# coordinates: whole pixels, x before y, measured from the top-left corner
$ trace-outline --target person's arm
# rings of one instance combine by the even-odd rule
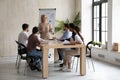
[[[38,37],[35,39],[37,43],[40,43],[38,44],[42,43],[46,43],[47,41],[47,40],[40,38],[41,37],[37,34],[36,36]]]
[[[60,41],[64,41],[65,39],[65,32],[62,36],[62,37],[59,38]]]
[[[38,47],[40,43],[38,36],[36,34],[34,37],[35,43]]]
[[[47,40],[40,38],[39,40],[41,44],[43,44],[47,43]]]
[[[69,39],[72,35],[73,34],[68,31],[65,31],[63,35],[60,39],[61,40],[67,40],[67,38],[69,42]]]
[[[47,43],[47,41],[41,38],[40,39],[37,35],[33,38],[35,38],[36,48],[38,50],[42,50],[42,46]]]
[[[79,35],[75,35],[75,42],[80,44],[84,43],[83,42],[80,36]]]
[[[52,32],[53,28],[52,30],[52,24],[49,23],[49,32]]]
[[[70,44],[75,44],[75,42],[71,36],[70,40]]]
[[[42,27],[40,23],[38,29],[39,29],[39,33],[42,33]]]
[[[24,40],[28,40],[28,34],[26,32],[24,35]]]
[[[79,34],[81,39],[84,45],[84,39],[82,35],[81,34],[80,32]]]

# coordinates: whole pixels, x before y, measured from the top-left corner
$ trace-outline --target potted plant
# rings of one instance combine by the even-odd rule
[[[59,31],[63,31],[64,23],[69,23],[69,20],[67,18],[66,21],[64,21],[56,20],[57,24],[58,23],[56,27],[55,28],[55,32],[54,30],[55,33]]]
[[[67,20],[65,21],[56,20],[57,24],[56,28],[55,26],[55,32],[54,30],[55,33],[61,30],[63,31],[64,23],[69,23],[69,19],[65,19]],[[78,24],[79,26],[81,22],[80,17],[80,12],[78,12],[73,21],[74,24],[78,26]]]
[[[98,42],[92,41],[92,43],[94,46],[97,45],[100,47],[102,44],[102,42]]]

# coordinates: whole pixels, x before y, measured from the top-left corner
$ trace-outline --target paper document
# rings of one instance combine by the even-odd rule
[[[71,43],[67,40],[63,40],[65,41],[61,43],[63,44],[69,44]]]

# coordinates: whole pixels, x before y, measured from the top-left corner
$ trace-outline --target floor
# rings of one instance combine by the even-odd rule
[[[17,74],[17,71],[15,67],[15,62],[16,58],[14,57],[3,57],[5,58],[0,58],[0,80],[63,80],[61,79],[68,80],[120,80],[120,76],[119,78],[120,72],[120,67],[118,66],[113,65],[103,62],[96,60],[94,60],[95,69],[95,73],[93,70],[92,66],[91,64],[88,68],[88,64],[86,63],[87,72],[85,76],[79,76],[79,69],[76,73],[75,68],[76,68],[75,63],[73,69],[72,68],[72,72],[63,72],[59,71],[59,68],[58,64],[54,64],[50,63],[49,66],[49,77],[46,79],[42,79],[41,74],[41,72],[36,71],[32,71],[28,68],[26,72],[25,73],[25,77],[24,74],[24,67],[25,63],[23,60],[21,65],[20,68],[20,72],[21,73]],[[91,63],[90,58],[89,60],[88,59],[90,65]]]

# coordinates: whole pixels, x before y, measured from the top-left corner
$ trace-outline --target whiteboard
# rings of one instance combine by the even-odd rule
[[[39,9],[39,24],[41,21],[41,15],[45,14],[46,16],[47,14],[48,18],[49,23],[53,24],[52,25],[53,30],[54,32],[55,20],[56,12],[56,8],[51,8],[49,9]]]

